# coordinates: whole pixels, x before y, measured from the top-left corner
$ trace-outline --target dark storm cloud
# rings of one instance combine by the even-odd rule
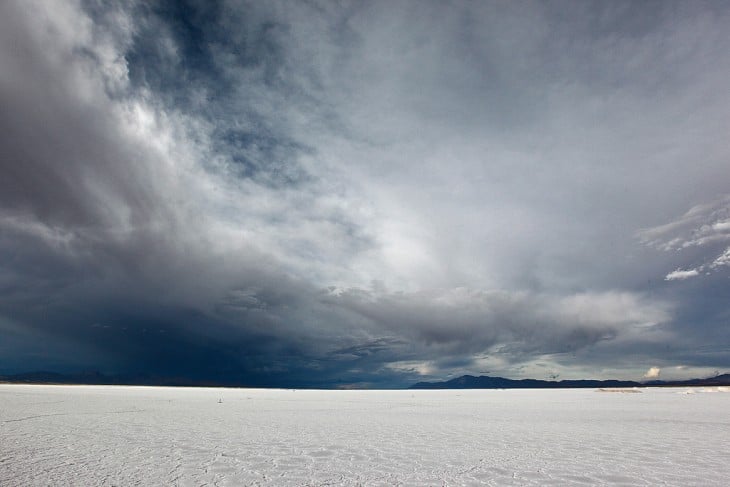
[[[209,126],[212,149],[223,154],[233,173],[240,177],[253,178],[259,183],[275,185],[291,185],[313,177],[297,163],[296,154],[309,149],[305,144],[292,138],[286,127],[288,112],[293,111],[302,93],[295,81],[287,78],[287,65],[281,39],[287,34],[287,26],[278,21],[264,6],[235,8],[225,2],[158,2],[136,5],[134,12],[136,23],[131,45],[125,54],[129,69],[129,82],[134,88],[149,90],[169,109],[191,113],[204,119]]]
[[[267,259],[250,248],[227,267],[226,256],[206,252],[213,237],[201,223],[194,179],[206,175],[186,167],[183,153],[174,153],[148,137],[165,137],[154,118],[165,116],[132,97],[122,99],[131,87],[124,85],[115,90],[109,78],[120,73],[124,82],[124,57],[103,58],[131,42],[132,35],[98,34],[88,19],[68,6],[31,21],[29,6],[6,5],[4,34],[2,112],[11,116],[3,117],[2,162],[3,250],[3,313],[8,318],[45,333],[50,341],[59,337],[78,341],[109,355],[103,366],[141,367],[156,371],[188,373],[203,364],[208,374],[219,368],[218,361],[245,362],[267,350],[266,333],[243,331],[218,318],[208,310],[224,287],[255,281],[259,287],[272,286],[277,279],[261,274]],[[237,349],[234,359],[225,343],[234,343]],[[92,55],[75,55],[86,48]],[[52,355],[38,362],[59,360]],[[58,23],[61,33],[50,28]]]
[[[512,376],[640,376],[650,367],[674,368],[676,374],[699,374],[727,366],[727,197],[728,189],[726,131],[730,107],[724,93],[730,67],[727,8],[707,3],[495,3],[379,2],[347,5],[243,2],[57,3],[10,2],[0,6],[0,325],[0,370],[99,368],[108,371],[263,385],[375,386],[468,372]]]

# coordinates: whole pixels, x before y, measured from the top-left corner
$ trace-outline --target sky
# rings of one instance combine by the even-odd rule
[[[730,5],[726,2],[621,1],[463,2],[23,1],[0,3],[0,373],[92,371],[279,387],[403,387],[422,380],[444,380],[464,374],[543,379],[610,378],[642,380],[705,377],[730,370],[730,28]]]

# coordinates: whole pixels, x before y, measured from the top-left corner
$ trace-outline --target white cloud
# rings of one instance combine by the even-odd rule
[[[659,377],[661,372],[661,368],[657,367],[654,366],[649,368],[649,370],[645,373],[643,377],[646,379],[655,379]]]
[[[730,246],[718,257],[708,266],[712,269],[715,269],[719,267],[730,266]]]
[[[696,251],[701,252],[702,264],[687,270],[677,269],[667,274],[665,280],[669,281],[686,279],[730,265],[730,247],[726,247],[730,237],[730,196],[726,196],[709,203],[695,206],[688,211],[681,217],[670,223],[639,231],[638,236],[644,244],[665,251],[683,252]],[[718,257],[718,248],[724,248]],[[697,259],[695,253],[693,258]]]
[[[665,276],[665,281],[680,280],[684,280],[689,278],[694,277],[699,275],[699,271],[696,269],[684,270],[678,269],[671,272]]]
[[[699,246],[718,241],[730,240],[730,223],[727,218],[730,213],[730,196],[725,196],[714,201],[694,206],[679,218],[672,222],[651,228],[641,230],[637,235],[644,244],[663,250],[677,250],[695,246]]]

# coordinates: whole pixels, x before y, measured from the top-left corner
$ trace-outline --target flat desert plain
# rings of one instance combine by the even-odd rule
[[[594,390],[539,390],[335,391],[90,386],[0,385],[0,486],[51,485],[593,485],[730,485],[730,394],[718,389],[643,389],[633,394]]]

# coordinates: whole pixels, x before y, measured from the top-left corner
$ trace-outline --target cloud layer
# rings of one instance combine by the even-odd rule
[[[682,280],[713,272],[730,265],[730,198],[724,197],[715,201],[693,207],[680,218],[669,223],[641,231],[639,235],[644,243],[660,250],[682,254],[685,249],[690,253],[695,261],[694,267],[684,270],[679,268],[666,275],[665,280]],[[692,252],[693,248],[701,250]],[[709,255],[712,260],[707,260]]]
[[[136,373],[271,385],[403,385],[422,376],[488,372],[513,377],[640,377],[650,366],[692,376],[730,367],[727,296],[729,221],[726,129],[730,112],[725,87],[730,68],[729,10],[712,3],[457,4],[389,2],[350,5],[228,2],[189,3],[7,2],[0,6],[0,249],[0,371],[100,369],[109,373]]]

